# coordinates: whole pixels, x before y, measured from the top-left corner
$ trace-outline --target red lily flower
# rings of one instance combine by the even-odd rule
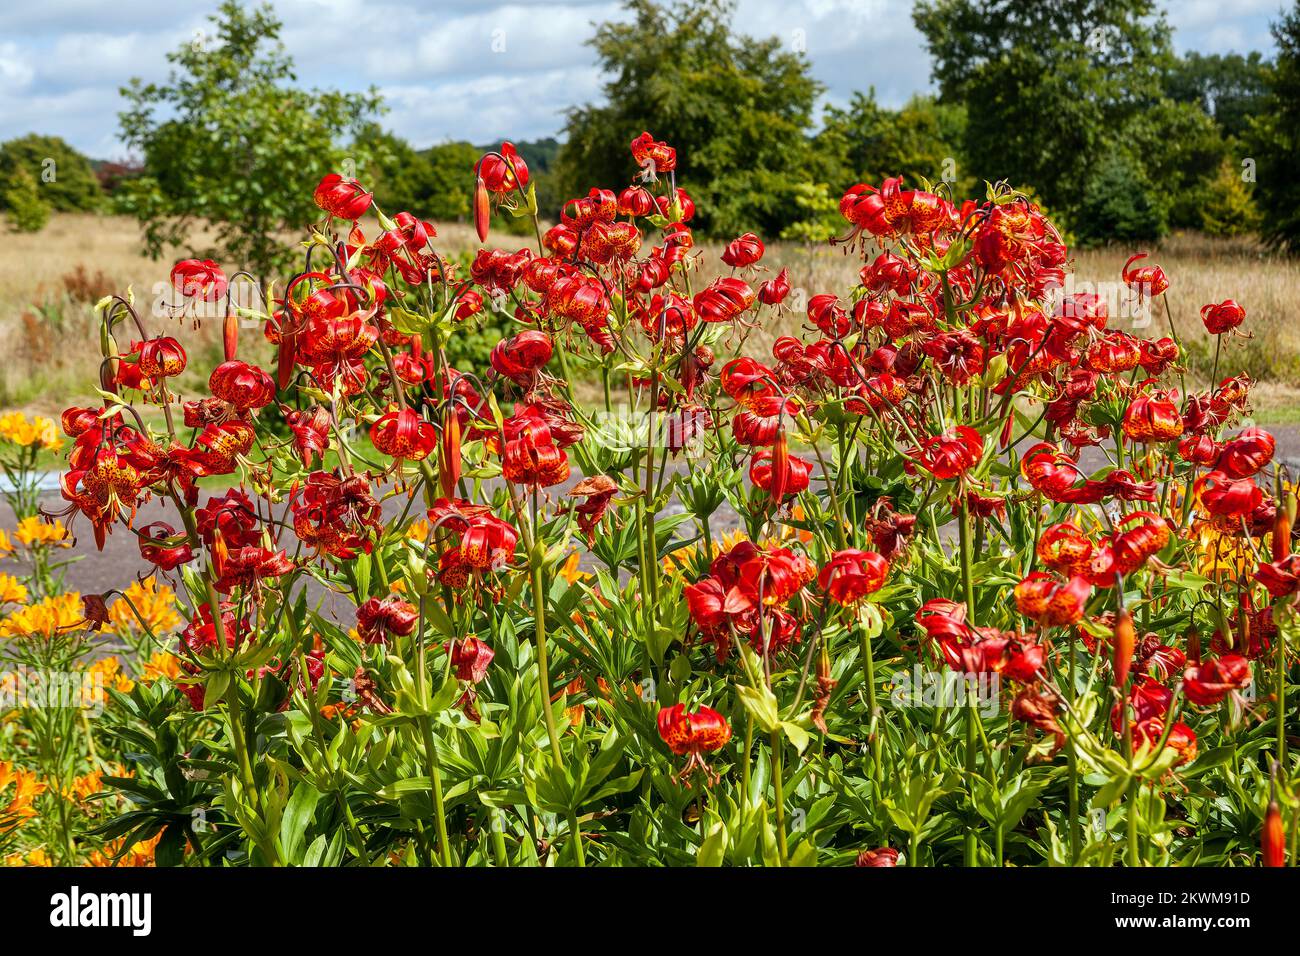
[[[637,165],[653,174],[675,171],[677,161],[675,149],[663,142],[656,141],[650,133],[644,132],[631,141],[630,147]]]
[[[834,553],[818,575],[818,584],[832,600],[841,605],[854,604],[883,587],[890,569],[887,560],[877,552],[847,549]]]
[[[791,289],[788,277],[788,269],[783,268],[777,276],[762,283],[759,288],[757,295],[758,301],[766,305],[780,305],[790,293]]]
[[[1177,405],[1163,393],[1138,395],[1126,410],[1123,422],[1123,432],[1131,441],[1157,443],[1175,440],[1183,433],[1183,423]]]
[[[777,504],[808,489],[811,464],[803,460],[773,450],[763,449],[753,455],[749,470],[750,479],[755,486],[768,493]],[[778,450],[782,444],[778,441]]]
[[[186,367],[187,359],[185,350],[174,337],[161,337],[145,341],[140,347],[138,364],[141,375],[150,380],[156,380],[168,377],[174,377],[182,373]]]
[[[1086,578],[1076,575],[1064,581],[1044,572],[1034,571],[1015,587],[1015,599],[1020,612],[1044,627],[1064,626],[1076,623],[1082,618],[1087,600],[1091,592],[1091,586]]]
[[[744,268],[755,264],[761,259],[765,251],[764,243],[754,233],[746,233],[728,243],[720,257],[722,262],[734,268]]]
[[[1229,693],[1247,686],[1251,682],[1250,663],[1245,657],[1233,654],[1224,656],[1187,668],[1183,676],[1183,691],[1189,701],[1200,706],[1214,706],[1221,702]]]
[[[475,637],[467,637],[462,640],[449,642],[448,649],[452,666],[455,670],[457,679],[477,684],[484,680],[489,666],[495,655],[490,646]]]
[[[741,279],[731,276],[725,276],[719,278],[695,295],[693,301],[695,312],[701,320],[713,323],[735,321],[756,302],[756,294],[750,286]]]
[[[1169,287],[1169,281],[1163,269],[1155,265],[1134,266],[1135,263],[1148,257],[1148,253],[1139,253],[1129,257],[1122,270],[1122,280],[1142,298],[1154,298],[1164,293]]]
[[[1234,479],[1247,478],[1258,473],[1273,460],[1276,444],[1273,434],[1259,428],[1251,427],[1245,429],[1235,438],[1224,444],[1215,464],[1215,469]]]
[[[1246,317],[1245,309],[1232,299],[1229,299],[1217,304],[1208,304],[1202,307],[1200,314],[1206,329],[1211,335],[1220,335],[1233,330],[1240,326]]]
[[[161,570],[169,572],[193,559],[193,553],[185,534],[178,535],[176,529],[166,522],[156,521],[137,529],[139,549],[142,558]]]
[[[371,426],[371,439],[376,450],[399,461],[422,461],[431,454],[437,443],[438,438],[436,427],[410,408],[397,409],[392,407]]]
[[[185,298],[197,298],[207,301],[215,301],[225,294],[227,287],[227,281],[224,273],[213,260],[186,259],[178,262],[172,267],[170,275],[172,284]]]
[[[419,616],[417,608],[408,602],[396,597],[383,598],[370,598],[357,609],[357,634],[365,644],[387,644],[391,636],[408,636],[414,632]]]
[[[731,729],[725,718],[718,711],[703,706],[694,712],[688,712],[683,704],[679,703],[660,710],[657,719],[659,734],[672,752],[679,756],[690,755],[678,779],[684,781],[697,769],[702,771],[710,781],[716,782],[717,777],[704,761],[703,754],[720,750],[731,738]]]
[[[314,200],[317,206],[335,218],[353,221],[360,219],[369,209],[373,201],[373,193],[367,191],[356,180],[345,178],[338,174],[332,173],[324,177],[314,191]]]
[[[983,442],[978,432],[969,426],[961,425],[947,430],[939,435],[930,437],[922,441],[921,445],[909,452],[909,456],[939,480],[951,480],[963,475],[978,464],[983,455]]]
[[[306,410],[296,410],[284,405],[280,407],[293,438],[294,446],[304,467],[310,468],[314,458],[322,460],[325,452],[330,446],[331,419],[329,410],[318,405]]]
[[[1211,515],[1232,518],[1239,518],[1248,516],[1263,503],[1263,493],[1251,477],[1235,479],[1220,471],[1211,471],[1199,478],[1194,485],[1195,492],[1204,507]]]
[[[272,401],[276,393],[275,383],[268,374],[258,367],[236,359],[221,363],[212,373],[209,379],[209,389],[215,397],[227,402],[239,413],[264,407]]]

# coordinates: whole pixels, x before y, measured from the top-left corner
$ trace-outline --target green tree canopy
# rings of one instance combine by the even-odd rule
[[[858,181],[878,184],[884,177],[902,175],[909,184],[919,185],[923,179],[935,183],[960,177],[958,157],[966,120],[965,108],[961,105],[937,103],[932,97],[916,96],[897,111],[878,105],[873,88],[866,93],[855,93],[847,108],[827,107],[822,129],[814,139],[814,150],[818,160],[828,171],[822,175],[841,188]]]
[[[752,230],[775,236],[793,217],[796,187],[808,178],[811,152],[807,135],[820,85],[810,76],[807,58],[784,48],[779,38],[755,39],[732,32],[733,1],[703,0],[660,5],[650,0],[626,0],[631,22],[601,23],[591,43],[609,79],[604,89],[607,103],[572,109],[567,120],[567,138],[557,162],[558,181],[565,195],[584,194],[591,185],[614,186],[630,182],[636,170],[627,144],[644,130],[670,142],[678,151],[678,176],[701,205],[696,225],[704,231],[726,234]]]
[[[1268,75],[1270,92],[1264,108],[1252,121],[1246,136],[1251,158],[1256,162],[1258,184],[1254,196],[1261,210],[1261,232],[1267,240],[1294,253],[1300,253],[1300,1],[1289,12],[1273,25],[1272,30],[1278,49],[1277,60]]]
[[[1269,65],[1258,51],[1243,55],[1234,53],[1205,55],[1192,51],[1172,62],[1164,80],[1165,94],[1177,102],[1194,103],[1212,117],[1226,136],[1239,138],[1247,131],[1251,117],[1262,111],[1269,92],[1268,81]]]
[[[62,211],[94,211],[101,207],[103,195],[88,159],[59,137],[32,134],[0,143],[0,208],[4,208],[3,196],[21,170],[37,185],[42,202],[52,209]]]
[[[377,93],[353,94],[296,88],[293,64],[278,39],[281,25],[267,5],[249,11],[234,0],[226,0],[212,19],[216,35],[207,42],[187,43],[167,56],[174,68],[166,84],[143,84],[137,79],[121,91],[129,107],[119,115],[124,141],[142,154],[149,174],[126,185],[123,203],[144,225],[147,250],[156,257],[171,242],[201,254],[225,258],[263,274],[289,257],[281,233],[298,229],[319,214],[312,201],[313,189],[325,173],[366,167],[367,147],[355,137],[382,107]],[[194,226],[204,221],[215,227],[216,239],[212,248],[193,248]]]
[[[11,228],[19,232],[38,232],[44,227],[50,215],[51,209],[43,197],[35,179],[26,167],[19,167],[8,179],[0,193],[0,198],[7,212]]]
[[[912,13],[933,57],[933,73],[945,102],[965,102],[968,115],[963,151],[976,177],[1033,185],[1053,209],[1077,214],[1094,166],[1134,115],[1159,99],[1162,77],[1172,57],[1168,25],[1152,0],[958,0],[921,0]]]

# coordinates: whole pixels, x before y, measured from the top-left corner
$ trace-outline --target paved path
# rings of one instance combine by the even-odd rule
[[[102,552],[96,550],[90,527],[84,518],[78,517],[74,525],[79,537],[68,555],[79,557],[67,570],[66,583],[68,587],[86,593],[101,593],[111,588],[124,587],[134,576],[148,573],[150,565],[141,559],[135,538],[124,528],[118,527],[108,538]],[[1293,474],[1300,474],[1300,428],[1289,426],[1270,428],[1278,441],[1277,458],[1289,467]],[[155,499],[138,511],[137,528],[155,520],[167,521],[176,527],[182,526],[171,503]],[[740,526],[739,517],[725,504],[714,517],[713,526],[715,538]],[[395,497],[385,502],[385,514],[392,519],[399,514],[405,502],[405,498]],[[15,523],[8,505],[0,504],[0,528],[11,529]],[[550,489],[552,499],[558,499],[581,478],[576,473],[565,485]],[[1094,470],[1104,465],[1104,460],[1087,455],[1083,463],[1085,470]],[[63,505],[56,494],[43,498],[45,508],[58,509]],[[679,461],[673,466],[680,469],[688,466]],[[411,512],[419,514],[417,506]]]

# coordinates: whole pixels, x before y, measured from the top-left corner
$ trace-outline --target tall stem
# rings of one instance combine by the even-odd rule
[[[975,622],[975,605],[970,532],[970,519],[968,502],[964,493],[960,496],[959,541],[963,585],[967,614],[967,621],[973,626]],[[975,748],[976,730],[975,723],[979,718],[976,708],[968,701],[965,717],[966,742],[965,766],[970,788],[969,796],[972,814],[976,814],[975,773]],[[977,849],[979,840],[972,828],[966,833],[965,848],[965,861],[967,866],[978,866]]]
[[[453,865],[446,821],[440,765],[432,729],[432,717],[427,713],[421,713],[419,721],[434,805],[440,859],[443,866],[449,867]],[[417,635],[417,664],[416,668],[417,696],[423,706],[427,699],[425,689],[427,678],[427,653],[423,627],[424,623],[423,604],[428,600],[426,596],[421,599],[422,611],[420,625]]]
[[[539,686],[544,719],[551,751],[552,763],[556,769],[562,768],[562,761],[558,730],[552,707],[549,668],[549,658],[546,636],[546,597],[544,587],[542,564],[542,546],[540,540],[540,515],[535,492],[533,506],[533,532],[532,551],[530,555],[530,572],[534,609],[535,635],[538,660]]]
[[[868,721],[868,732],[870,737],[873,765],[873,777],[879,785],[883,781],[883,762],[882,729],[878,724],[878,712],[876,694],[874,657],[872,642],[865,622],[859,621],[859,627],[864,681],[866,685],[869,711]]]
[[[774,787],[775,815],[775,823],[779,861],[782,868],[788,864],[788,853],[784,801],[783,765],[781,747],[781,731],[775,728],[770,735],[770,741],[772,756],[772,771]]]

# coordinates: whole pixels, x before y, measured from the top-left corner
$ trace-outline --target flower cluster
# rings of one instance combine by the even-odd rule
[[[849,187],[840,203],[857,280],[846,290],[804,290],[756,234],[729,237],[713,259],[671,145],[646,132],[629,142],[631,182],[569,198],[544,225],[526,162],[508,142],[475,164],[474,224],[483,242],[500,214],[534,221],[534,248],[480,248],[461,261],[439,249],[437,227],[413,212],[385,213],[362,182],[332,174],[320,182],[302,270],[273,283],[260,310],[230,308],[231,278],[213,261],[184,260],[171,272],[178,316],[192,301],[227,304],[220,355],[198,397],[177,391],[190,359],[177,336],[148,328],[127,297],[101,303],[102,403],[65,411],[64,519],[134,539],[152,582],[67,604],[52,596],[9,615],[10,633],[54,635],[78,624],[126,636],[149,662],[108,679],[130,736],[177,749],[155,760],[202,764],[185,799],[212,809],[221,839],[185,834],[159,845],[204,858],[238,840],[249,863],[284,864],[619,862],[1069,864],[1122,857],[1132,865],[1282,854],[1269,814],[1294,812],[1295,764],[1287,749],[1289,691],[1300,567],[1292,551],[1295,501],[1270,434],[1248,422],[1251,382],[1245,375],[1190,381],[1164,270],[1138,254],[1121,273],[1135,300],[1164,307],[1168,325],[1149,337],[1121,325],[1097,295],[1064,293],[1071,254],[1052,222],[1030,199],[1000,184],[970,201],[894,179]],[[893,674],[928,670],[986,694],[983,706],[887,707]],[[449,363],[447,343],[490,317],[510,328],[478,362]],[[318,806],[302,844],[273,838],[288,777],[295,807]],[[1238,336],[1246,310],[1232,299],[1201,310],[1206,335]],[[1085,830],[1088,804],[1123,809],[1123,838]],[[1236,795],[1230,812],[1180,783],[1188,768]],[[132,812],[171,814],[175,796],[135,785]],[[611,442],[599,423],[619,405],[639,423],[629,441]],[[260,322],[264,363],[240,336],[241,319]],[[790,826],[796,798],[809,826]],[[683,793],[698,774],[709,795]]]

